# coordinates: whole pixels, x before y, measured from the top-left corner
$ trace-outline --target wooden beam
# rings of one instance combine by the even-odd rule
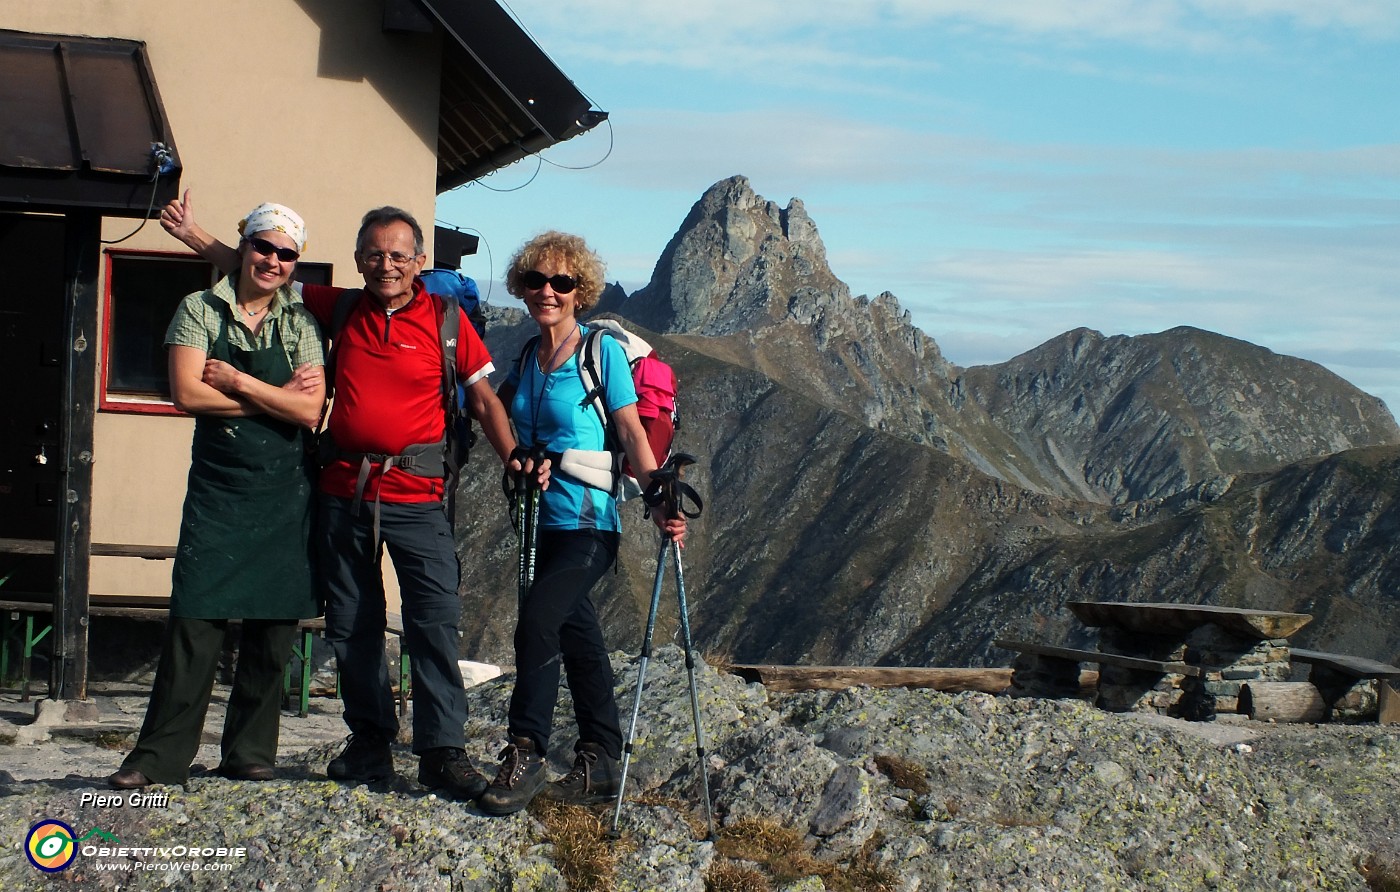
[[[1242,637],[1258,639],[1287,638],[1312,621],[1311,614],[1305,614],[1196,604],[1071,601],[1067,605],[1084,624],[1093,627],[1113,627],[1139,633],[1153,634],[1186,633],[1206,624],[1213,624]]]
[[[1378,710],[1377,721],[1381,724],[1400,724],[1400,694],[1388,680],[1381,679],[1377,681],[1378,702]]]
[[[77,700],[87,699],[91,517],[98,344],[100,340],[98,304],[98,267],[100,263],[101,217],[97,211],[85,210],[65,215],[65,280],[69,291],[66,296],[63,383],[63,413],[60,420],[63,449],[55,549],[55,583],[54,596],[55,630],[49,692],[50,699]]]
[[[171,546],[101,543],[91,543],[90,554],[94,556],[137,557],[152,560],[173,559],[177,550],[176,546]],[[48,555],[54,554],[54,544],[52,540],[41,540],[0,538],[0,553]]]
[[[772,691],[841,690],[857,687],[888,688],[898,687],[930,689],[948,692],[977,691],[988,693],[1002,693],[1011,684],[1011,670],[1006,668],[867,667],[861,666],[805,666],[750,664],[733,664],[727,670],[751,682],[759,682]]]
[[[1316,723],[1325,721],[1328,710],[1328,704],[1318,688],[1307,682],[1250,682],[1241,686],[1238,702],[1238,711],[1253,719],[1266,721]]]
[[[1078,662],[1089,662],[1112,665],[1135,670],[1165,674],[1172,673],[1195,677],[1204,676],[1204,670],[1199,667],[1177,661],[1168,662],[1111,653],[1067,648],[1060,646],[1021,641],[995,640],[994,645],[1003,649],[1035,654]]]
[[[1400,667],[1361,657],[1303,649],[1290,648],[1291,660],[1317,665],[1321,665],[1340,673],[1358,678],[1388,678],[1400,676]]]

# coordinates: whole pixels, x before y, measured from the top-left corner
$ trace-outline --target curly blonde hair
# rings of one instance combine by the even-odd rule
[[[527,289],[521,280],[523,275],[543,263],[549,263],[566,268],[578,284],[574,293],[577,312],[588,311],[597,303],[605,286],[605,268],[602,261],[580,236],[551,230],[537,235],[519,249],[511,259],[506,276],[506,286],[509,293],[522,300]]]

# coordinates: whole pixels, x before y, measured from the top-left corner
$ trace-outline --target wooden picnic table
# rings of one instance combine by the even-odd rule
[[[1250,639],[1275,639],[1288,638],[1313,620],[1310,614],[1205,605],[1156,602],[1105,602],[1073,601],[1067,605],[1085,626],[1116,628],[1132,632],[1158,635],[1177,633],[1186,634],[1206,624],[1213,624],[1228,632]]]

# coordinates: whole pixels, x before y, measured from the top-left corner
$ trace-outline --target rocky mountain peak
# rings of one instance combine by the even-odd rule
[[[651,282],[621,304],[611,303],[601,309],[619,312],[646,328],[665,333],[725,335],[781,323],[794,311],[810,320],[814,307],[850,304],[850,290],[831,273],[819,232],[800,199],[793,198],[785,209],[757,194],[744,176],[735,176],[712,185],[695,204],[657,262]]]

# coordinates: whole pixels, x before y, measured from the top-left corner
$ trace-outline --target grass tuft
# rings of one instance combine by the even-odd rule
[[[536,798],[529,807],[530,813],[544,826],[547,835],[555,850],[555,862],[569,889],[575,892],[608,892],[614,888],[618,852],[606,837],[606,828],[596,813],[582,806]]]
[[[716,851],[729,863],[747,862],[736,867],[765,877],[772,886],[781,886],[806,877],[819,877],[828,892],[891,892],[898,888],[899,878],[896,873],[877,864],[875,855],[885,839],[879,833],[873,835],[856,855],[845,861],[835,862],[817,858],[811,852],[803,835],[794,829],[771,819],[748,818],[736,821],[722,830]],[[746,886],[720,887],[713,868],[707,883],[707,892],[718,892],[732,888],[739,892],[760,892],[768,887]],[[724,867],[724,882],[730,878],[730,867]]]
[[[875,757],[875,766],[896,786],[919,795],[927,795],[931,790],[926,772],[920,763],[892,754],[880,754]]]
[[[95,734],[90,741],[94,746],[110,750],[124,750],[128,748],[132,732],[122,731],[103,731]]]
[[[1360,871],[1371,892],[1400,892],[1400,860],[1393,856],[1382,857],[1379,853],[1372,853],[1360,867]]]
[[[725,858],[719,858],[712,865],[705,879],[705,892],[771,892],[773,886],[764,873],[751,865]]]

